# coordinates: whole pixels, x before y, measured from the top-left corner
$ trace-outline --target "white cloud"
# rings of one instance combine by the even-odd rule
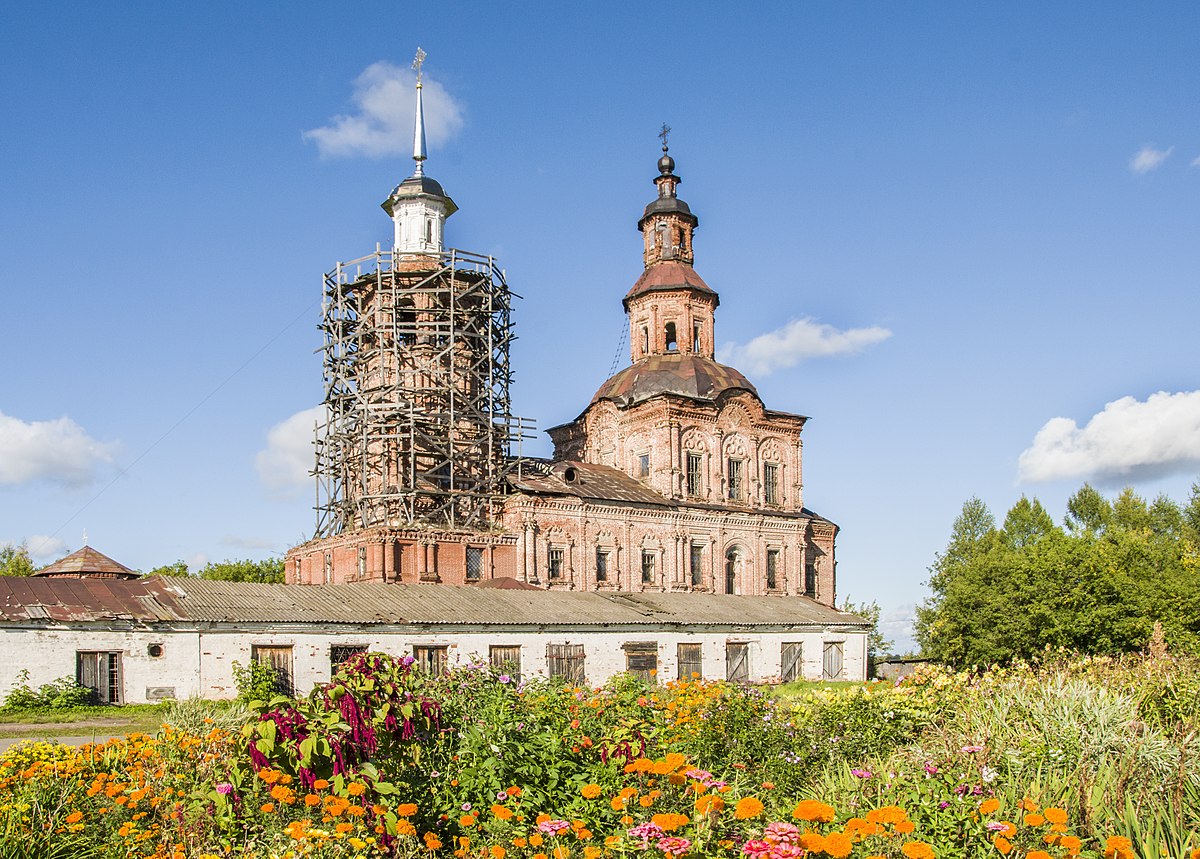
[[[720,361],[747,370],[753,375],[765,376],[778,369],[791,367],[806,359],[856,353],[893,335],[890,330],[877,326],[844,330],[839,330],[830,325],[816,322],[809,317],[791,321],[779,329],[759,335],[744,345],[733,343],[723,346],[717,356]]]
[[[1127,396],[1109,403],[1081,429],[1073,419],[1062,417],[1051,418],[1037,433],[1030,447],[1019,456],[1018,480],[1030,482],[1085,478],[1101,482],[1129,479],[1147,479],[1193,470],[1200,462],[1200,391],[1174,393],[1157,392],[1143,402]]]
[[[38,563],[48,563],[59,559],[70,553],[70,547],[65,541],[58,537],[42,535],[30,535],[25,542],[31,557]]]
[[[272,427],[267,434],[267,446],[256,455],[256,468],[263,484],[277,496],[287,498],[297,496],[301,490],[312,486],[311,471],[314,465],[314,425],[323,422],[325,417],[324,406],[318,406],[298,412]]]
[[[1164,150],[1156,149],[1152,144],[1146,144],[1130,159],[1129,168],[1134,174],[1141,175],[1157,169],[1173,153],[1174,145]]]
[[[1197,157],[1191,162],[1190,166],[1195,167],[1200,167],[1200,157]]]
[[[72,487],[84,486],[96,478],[98,466],[111,462],[117,447],[115,443],[100,442],[90,437],[83,428],[67,417],[49,421],[26,422],[0,412],[0,484],[20,484],[42,479]]]
[[[910,603],[891,608],[882,612],[879,624],[879,630],[885,639],[892,642],[892,652],[897,654],[912,652],[916,649],[914,628],[915,618],[915,604]]]
[[[415,109],[415,72],[381,60],[368,66],[354,82],[355,113],[333,117],[327,125],[303,132],[304,139],[314,141],[322,157],[381,156],[412,153]],[[423,104],[428,145],[438,146],[455,136],[463,126],[463,110],[459,103],[442,85],[425,74],[423,78]]]

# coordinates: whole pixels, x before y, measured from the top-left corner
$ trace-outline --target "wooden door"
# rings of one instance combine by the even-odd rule
[[[786,683],[794,682],[803,679],[802,661],[803,655],[802,642],[783,642],[781,649],[781,682]]]
[[[749,647],[747,643],[737,643],[731,642],[726,644],[727,660],[727,681],[737,683],[748,683],[750,675],[749,670]]]
[[[291,646],[263,646],[253,645],[252,650],[252,658],[257,662],[273,669],[275,673],[274,689],[277,694],[291,696],[295,694],[294,690]]]
[[[823,679],[828,680],[842,679],[843,665],[843,642],[828,642],[824,644],[823,661]]]

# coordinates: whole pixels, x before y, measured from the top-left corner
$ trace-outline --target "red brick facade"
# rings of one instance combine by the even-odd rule
[[[694,272],[692,239],[698,220],[675,194],[674,162],[665,154],[659,164],[658,195],[637,225],[644,234],[644,273],[623,299],[630,323],[631,365],[607,381],[576,420],[548,430],[556,448],[551,462],[530,464],[515,480],[493,531],[465,532],[390,527],[358,530],[295,547],[287,557],[287,581],[305,584],[370,580],[460,583],[507,576],[550,589],[641,591],[699,591],[753,595],[807,596],[832,607],[835,597],[835,541],[837,526],[803,507],[802,433],[806,417],[766,409],[752,384],[739,372],[714,361],[716,293]]]

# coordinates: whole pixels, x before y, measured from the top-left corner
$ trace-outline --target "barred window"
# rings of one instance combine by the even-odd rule
[[[686,475],[688,496],[697,497],[701,495],[702,487],[702,457],[700,453],[687,452],[687,468]]]
[[[477,581],[482,578],[483,564],[483,550],[481,547],[467,546],[465,552],[465,565],[466,571],[465,575],[467,581]]]
[[[564,549],[560,547],[550,547],[548,554],[548,574],[550,579],[554,580],[562,578],[564,558]]]
[[[606,582],[608,577],[609,550],[598,548],[596,551],[596,582]]]
[[[766,555],[766,585],[769,590],[774,590],[778,588],[778,573],[780,550],[776,549],[768,549]]]
[[[778,472],[779,468],[777,464],[768,463],[763,465],[763,483],[764,503],[771,505],[775,505],[780,503],[778,482]]]
[[[703,544],[699,543],[691,543],[690,548],[689,566],[690,568],[690,582],[693,587],[701,586],[703,579]]]
[[[643,584],[651,584],[655,581],[656,553],[651,550],[643,550],[641,560],[641,580]]]
[[[727,461],[727,494],[729,500],[740,500],[742,496],[742,469],[743,461],[740,459],[729,458]]]

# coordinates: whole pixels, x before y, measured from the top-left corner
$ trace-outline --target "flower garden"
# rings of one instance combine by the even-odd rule
[[[1076,659],[966,673],[929,669],[896,685],[766,690],[692,681],[653,688],[626,676],[598,690],[515,678],[479,664],[434,677],[415,672],[408,661],[370,653],[346,663],[331,683],[305,698],[254,702],[248,715],[215,707],[182,707],[158,733],[78,748],[25,742],[0,755],[0,857],[423,857],[427,859],[598,859],[602,857],[798,859],[802,857],[1013,857],[1200,858],[1200,666],[1166,656],[1120,660]]]

